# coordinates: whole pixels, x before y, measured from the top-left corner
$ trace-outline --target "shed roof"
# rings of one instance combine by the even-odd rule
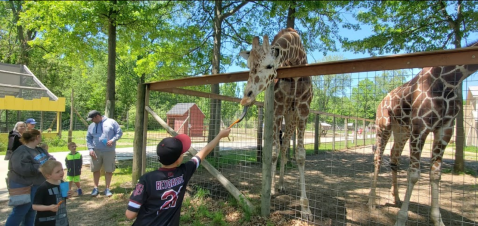
[[[165,114],[169,116],[176,115],[182,116],[183,115],[191,108],[195,105],[197,104],[193,103],[178,103],[169,110],[169,111]],[[199,111],[204,115],[204,114],[198,106]]]
[[[17,98],[22,98],[26,100],[39,99],[43,97],[48,97],[50,100],[55,101],[59,98],[51,92],[28,68],[27,66],[23,65],[10,64],[0,63],[0,98],[7,96],[13,96]]]

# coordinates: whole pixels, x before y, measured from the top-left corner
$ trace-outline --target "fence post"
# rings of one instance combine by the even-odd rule
[[[271,167],[273,135],[273,129],[274,117],[265,117],[264,128],[264,143],[262,161],[262,180],[261,203],[261,216],[269,216],[270,212],[271,185],[273,178],[271,178]],[[266,90],[264,104],[265,115],[274,116],[274,85],[269,85]]]
[[[333,151],[337,150],[335,148],[335,142],[336,126],[336,118],[334,114],[333,119],[333,123],[332,128],[333,126],[332,133],[333,131],[332,142],[332,149]]]
[[[357,141],[358,134],[357,136],[358,132],[358,119],[355,119],[354,122],[354,139],[353,137],[355,146],[356,148],[358,145],[358,139]]]
[[[345,118],[344,121],[345,124],[344,129],[345,144],[345,148],[347,149],[349,148],[348,141],[348,118]]]
[[[366,139],[366,129],[365,124],[366,126],[365,120],[364,118],[363,123],[363,133],[362,131],[363,139],[363,144],[365,147]]]
[[[319,150],[320,141],[320,137],[319,135],[321,131],[320,125],[319,114],[315,114],[315,125],[314,144],[314,154],[318,154]]]
[[[264,110],[262,106],[258,106],[258,121],[257,140],[257,153],[256,160],[257,162],[261,162],[262,160],[262,152],[263,146],[262,147],[263,134],[263,110]]]

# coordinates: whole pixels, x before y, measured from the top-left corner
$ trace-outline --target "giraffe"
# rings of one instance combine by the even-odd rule
[[[304,135],[310,104],[312,97],[312,86],[310,77],[304,77],[276,79],[277,75],[276,69],[282,66],[291,66],[307,64],[307,57],[299,35],[293,28],[288,28],[280,31],[274,38],[270,46],[267,34],[263,38],[263,45],[259,45],[259,37],[253,37],[252,50],[240,52],[240,55],[246,59],[248,67],[250,70],[248,81],[244,91],[244,96],[239,104],[245,106],[249,106],[254,103],[258,94],[274,83],[274,115],[273,138],[272,169],[272,180],[271,195],[275,195],[275,186],[274,179],[280,149],[281,160],[280,171],[279,186],[278,191],[282,192],[285,191],[284,182],[284,168],[287,161],[286,150],[289,150],[290,142],[284,142],[284,146],[279,144],[279,131],[284,117],[285,121],[285,131],[283,131],[283,141],[290,141],[293,131],[297,129],[298,141],[297,147],[295,151],[295,156],[299,171],[301,195],[300,199],[301,211],[301,216],[306,219],[312,219],[312,214],[309,207],[309,203],[306,195],[304,171],[306,154],[304,147]]]
[[[375,209],[376,184],[384,150],[389,138],[393,134],[394,140],[390,156],[390,164],[392,171],[392,183],[391,192],[394,198],[394,204],[401,207],[397,217],[396,226],[404,226],[408,218],[408,207],[414,186],[420,177],[420,157],[426,138],[430,132],[434,134],[434,140],[432,146],[430,174],[431,194],[431,219],[435,226],[444,226],[439,209],[439,194],[438,187],[441,177],[442,155],[453,134],[454,121],[462,104],[462,97],[458,95],[458,89],[463,80],[478,70],[478,64],[471,65],[459,65],[423,68],[415,77],[401,86],[394,89],[384,98],[377,108],[376,121],[376,149],[374,155],[374,171],[368,204],[371,209]],[[399,166],[399,160],[405,144],[410,139],[410,164],[407,174],[407,187],[403,203],[400,201],[397,182],[397,173]],[[478,42],[476,42],[469,46],[478,46]]]

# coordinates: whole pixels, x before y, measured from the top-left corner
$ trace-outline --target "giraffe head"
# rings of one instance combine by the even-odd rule
[[[271,84],[277,75],[277,70],[280,60],[280,52],[279,48],[269,46],[268,36],[266,34],[263,38],[263,45],[259,45],[259,37],[253,37],[252,48],[250,51],[243,51],[239,54],[247,60],[247,65],[250,70],[248,81],[246,86],[244,90],[244,95],[240,103],[241,105],[245,106],[249,106],[253,104],[256,100],[256,96],[260,93],[265,90],[267,86]]]

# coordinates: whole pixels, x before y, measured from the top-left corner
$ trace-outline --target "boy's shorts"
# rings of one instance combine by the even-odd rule
[[[95,150],[96,158],[97,159],[91,158],[91,165],[90,163],[91,172],[95,172],[100,171],[102,166],[104,166],[104,168],[105,172],[110,173],[114,172],[116,167],[115,164],[115,151],[99,151]]]
[[[76,175],[78,176],[67,176],[67,181],[72,182],[80,182],[80,175]]]

